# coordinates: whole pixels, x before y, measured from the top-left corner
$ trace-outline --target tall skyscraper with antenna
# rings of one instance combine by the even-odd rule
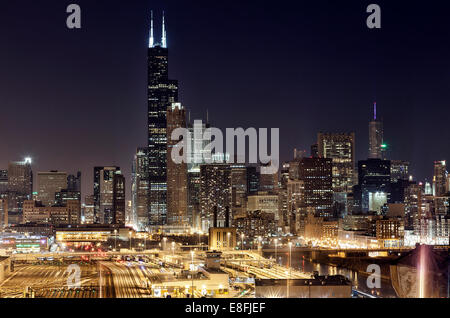
[[[148,53],[148,167],[149,189],[149,225],[164,225],[167,221],[167,113],[167,108],[173,103],[178,102],[178,81],[169,79],[167,38],[164,11],[162,21],[162,32],[161,43],[155,43],[154,36],[153,11],[151,17],[150,35]]]
[[[382,159],[383,153],[385,147],[383,143],[383,122],[377,118],[377,105],[375,101],[374,106],[374,114],[373,119],[369,123],[369,159]]]

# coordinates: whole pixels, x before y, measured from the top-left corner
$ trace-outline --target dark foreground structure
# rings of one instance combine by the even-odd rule
[[[255,279],[255,297],[258,298],[351,298],[352,284],[347,278],[341,275],[327,276],[323,276],[315,275],[314,278],[308,279]]]

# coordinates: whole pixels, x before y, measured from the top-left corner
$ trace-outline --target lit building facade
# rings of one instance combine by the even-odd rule
[[[50,206],[56,204],[56,200],[55,195],[63,189],[68,189],[68,184],[67,179],[68,177],[66,172],[51,171],[47,172],[37,172],[37,193],[38,191],[37,199],[42,202],[43,205]]]
[[[174,131],[179,128],[187,128],[186,123],[186,112],[181,103],[173,103],[167,110],[167,145],[168,149],[167,154],[167,225],[179,225],[188,224],[187,205],[187,154],[180,153],[180,149],[183,136],[176,140],[172,140],[171,136]],[[181,162],[174,162],[172,159],[172,152],[176,153],[180,156],[182,155],[186,158]],[[183,151],[186,151],[185,146]]]
[[[232,193],[231,172],[231,168],[229,164],[206,164],[201,166],[200,178],[201,182],[200,187],[200,197],[201,213],[202,231],[207,232],[209,228],[213,226],[213,218],[214,208],[217,207],[218,215],[218,221],[222,226],[225,222],[225,211],[227,207],[231,209],[232,203]]]
[[[436,161],[434,164],[433,188],[433,195],[436,196],[443,196],[446,192],[446,185],[448,174],[448,173],[446,169],[446,161]]]
[[[146,227],[149,225],[150,215],[149,194],[150,184],[148,172],[149,167],[148,162],[148,148],[142,147],[137,149],[137,151],[134,157],[132,169],[132,186],[131,190],[132,194],[132,218],[138,231],[145,231]]]
[[[120,170],[120,167],[94,167],[94,213],[95,223],[100,224],[124,224],[125,220],[125,179]]]
[[[167,221],[167,108],[178,101],[178,81],[169,79],[167,39],[163,18],[163,33],[161,43],[155,43],[153,35],[153,19],[152,17],[150,37],[148,52],[148,166],[149,188],[149,204],[150,208],[149,225],[164,225]]]

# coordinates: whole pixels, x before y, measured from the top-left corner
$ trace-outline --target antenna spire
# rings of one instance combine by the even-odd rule
[[[151,12],[151,20],[150,35],[149,44],[149,48],[153,48],[154,47],[154,43],[153,26],[153,9]]]
[[[162,46],[163,48],[167,48],[167,39],[166,35],[165,20],[165,14],[163,10],[162,27]]]
[[[374,102],[374,120],[378,119],[377,118],[377,113],[376,115],[377,107],[376,102]]]

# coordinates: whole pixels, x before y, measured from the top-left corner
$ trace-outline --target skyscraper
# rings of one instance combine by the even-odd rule
[[[33,175],[31,167],[31,159],[27,157],[24,161],[16,162],[10,162],[8,166],[8,199],[9,211],[16,215],[18,220],[20,220],[23,209],[23,201],[32,199],[33,185]]]
[[[447,177],[448,173],[446,169],[446,161],[435,161],[434,164],[433,188],[433,195],[436,196],[441,196],[445,194],[446,192],[446,185]]]
[[[37,172],[37,184],[38,200],[42,202],[43,205],[48,206],[53,206],[56,202],[55,194],[63,189],[67,189],[67,172],[49,171],[47,172]]]
[[[31,159],[28,158],[23,161],[19,162],[10,162],[8,168],[8,191],[13,192],[27,196],[31,199],[33,188],[33,176],[31,168]]]
[[[8,190],[8,171],[6,170],[0,170],[0,198],[7,194]]]
[[[210,127],[208,123],[203,123],[202,120],[194,120],[194,124],[189,126],[191,151],[190,158],[187,165],[188,203],[188,217],[193,227],[197,229],[201,229],[200,196],[200,186],[201,182],[200,177],[200,165],[206,163],[206,159],[211,159],[211,152],[206,147],[211,141],[210,135],[205,134],[206,129]]]
[[[390,161],[378,159],[370,159],[358,162],[358,186],[355,186],[355,196],[359,202],[362,211],[365,212],[374,211],[381,212],[381,207],[385,204],[389,202],[390,198],[391,190]]]
[[[134,158],[132,170],[132,212],[134,224],[139,231],[144,231],[149,224],[150,209],[149,204],[149,189],[148,166],[148,150],[147,146],[142,148],[138,148]]]
[[[187,128],[186,123],[186,113],[184,107],[179,103],[173,103],[167,110],[167,143],[168,147],[167,156],[167,223],[170,225],[182,225],[188,223],[187,206],[187,165],[186,161],[180,162],[174,162],[171,157],[173,151],[185,156],[188,154],[181,153],[179,148],[182,137],[177,140],[171,140],[171,136],[175,129],[180,128]],[[186,142],[190,142],[188,139]]]
[[[149,192],[150,214],[149,221],[150,225],[162,225],[166,223],[167,213],[167,112],[167,108],[173,103],[178,102],[178,81],[169,79],[167,39],[163,12],[162,38],[161,43],[154,43],[153,26],[153,12],[152,14],[150,36],[148,52],[148,149],[149,179],[150,187]]]
[[[396,182],[400,180],[408,180],[409,176],[409,167],[410,163],[408,161],[398,160],[391,160],[391,182]]]
[[[225,212],[227,207],[231,209],[232,203],[232,193],[231,170],[231,166],[228,164],[209,164],[201,165],[201,177],[200,194],[201,214],[202,230],[206,232],[213,226],[213,221],[214,209],[217,208],[218,223],[219,227],[225,225]]]
[[[120,171],[120,167],[94,167],[94,215],[95,223],[102,224],[124,223],[125,219],[125,180]]]
[[[322,217],[332,217],[333,190],[332,189],[332,159],[326,158],[302,158],[299,162],[299,180],[303,181],[304,185],[304,192],[303,197],[305,208],[314,208],[317,214]]]
[[[369,122],[369,159],[383,159],[383,153],[384,148],[383,141],[383,122],[377,118],[377,106],[374,102],[374,115],[373,120]]]
[[[321,133],[318,134],[318,153],[319,157],[332,159],[333,190],[336,193],[342,192],[346,193],[350,192],[353,186],[353,180],[355,161],[355,133]]]

